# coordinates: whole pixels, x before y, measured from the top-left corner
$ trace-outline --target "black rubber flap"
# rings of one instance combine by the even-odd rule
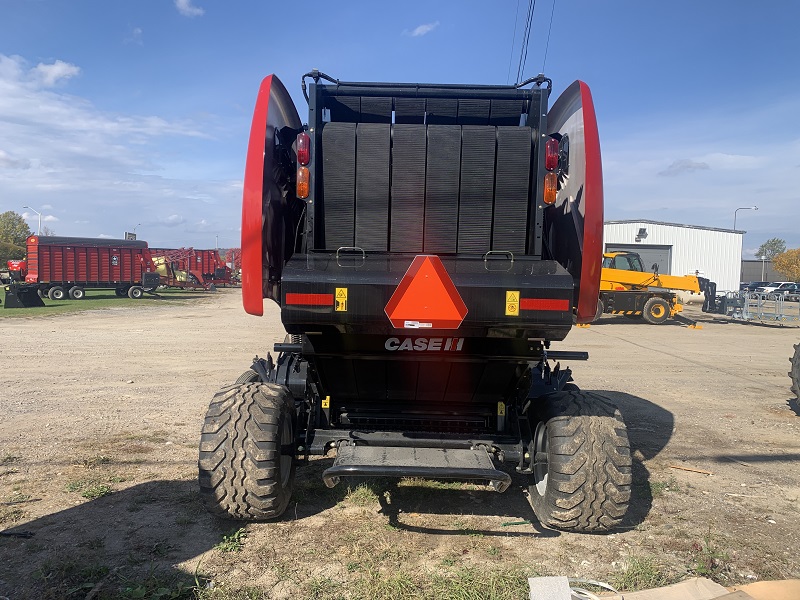
[[[362,445],[358,446],[339,446],[334,464],[323,473],[323,480],[329,488],[337,484],[340,476],[373,476],[439,478],[448,479],[489,481],[496,490],[501,492],[508,488],[511,482],[510,475],[495,468],[491,458],[484,449],[409,448],[372,446]]]
[[[429,125],[428,131],[427,166],[425,196],[425,236],[424,251],[432,253],[455,253],[457,248],[458,222],[458,200],[459,176],[461,165],[461,127]]]
[[[458,237],[458,253],[474,252],[485,253],[491,249],[492,202],[494,187],[496,129],[492,127],[464,126],[462,130],[462,145]]]
[[[346,96],[338,97],[328,96],[325,101],[325,107],[329,109],[332,122],[343,122],[354,123],[360,121],[361,103],[361,98],[356,96]]]
[[[395,111],[395,124],[425,124],[426,99],[422,98],[409,98],[399,97],[394,99]]]
[[[392,157],[391,212],[391,238],[390,249],[395,252],[421,252],[423,248],[423,217],[425,210],[426,146],[426,129],[425,125],[397,124],[392,127],[393,140]]]
[[[360,105],[361,113],[360,123],[391,123],[392,101],[392,97],[362,97]]]
[[[323,182],[324,206],[325,248],[332,249],[354,245],[356,142],[356,123],[335,123],[324,124],[322,135],[324,174]]]
[[[494,217],[492,229],[492,250],[505,251],[521,254],[525,252],[526,245],[529,202],[529,192],[531,152],[532,146],[531,129],[526,127],[497,127],[497,149],[494,203]]]
[[[18,308],[41,307],[45,306],[44,302],[38,294],[38,285],[30,285],[14,283],[4,286],[5,294],[5,308]]]
[[[488,125],[489,121],[490,101],[481,99],[459,99],[458,104],[458,123],[462,125]]]
[[[489,125],[500,126],[519,126],[523,110],[523,102],[520,100],[495,100],[491,100],[491,108],[489,120]]]
[[[427,98],[427,109],[426,124],[453,125],[457,124],[458,99],[434,98]]]
[[[367,251],[388,251],[390,168],[390,147],[391,125],[387,123],[358,123],[357,128],[357,148],[355,231],[355,245]]]

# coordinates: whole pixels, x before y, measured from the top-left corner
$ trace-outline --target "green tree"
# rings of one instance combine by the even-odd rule
[[[773,268],[778,272],[785,276],[789,280],[796,281],[800,281],[800,248],[798,249],[789,250],[775,256],[772,260]]]
[[[771,260],[776,256],[786,251],[786,242],[779,238],[771,238],[762,244],[755,253],[756,258]]]
[[[21,215],[12,211],[7,211],[0,214],[0,242],[4,242],[18,246],[24,247],[26,238],[31,234],[31,230]]]

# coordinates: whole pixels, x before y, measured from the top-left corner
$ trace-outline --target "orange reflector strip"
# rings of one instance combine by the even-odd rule
[[[571,310],[570,300],[564,299],[552,299],[530,298],[522,298],[520,301],[520,310],[527,310],[552,311],[567,311]]]
[[[310,177],[308,167],[300,166],[297,171],[296,196],[301,199],[306,199],[309,195],[310,186],[309,183]]]
[[[543,202],[549,206],[555,203],[557,195],[557,183],[558,179],[555,172],[549,172],[545,175],[544,182]]]
[[[334,306],[334,294],[298,293],[286,293],[286,305],[293,305],[320,306]]]

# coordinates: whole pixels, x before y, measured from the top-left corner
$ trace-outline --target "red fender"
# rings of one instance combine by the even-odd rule
[[[301,122],[291,97],[282,83],[275,75],[269,75],[261,82],[254,111],[248,146],[243,189],[241,243],[242,296],[245,312],[255,315],[263,315],[263,298],[267,297],[265,282],[265,261],[266,257],[263,232],[265,201],[265,192],[268,186],[265,175],[273,173],[273,155],[271,151],[275,143],[275,130],[285,127],[300,128]]]
[[[548,236],[552,255],[573,275],[577,290],[577,323],[589,323],[594,319],[597,307],[602,260],[603,220],[603,185],[601,155],[596,116],[590,90],[584,82],[575,81],[561,94],[548,113],[548,134],[568,135],[569,143],[569,167],[567,176],[561,179],[561,186],[555,204],[547,209]]]

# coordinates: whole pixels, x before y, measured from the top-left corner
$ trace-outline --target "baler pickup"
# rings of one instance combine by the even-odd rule
[[[323,473],[323,480],[330,489],[338,484],[341,477],[414,477],[432,479],[470,480],[487,481],[498,492],[503,492],[511,485],[511,478],[509,474],[495,468],[492,459],[486,449],[482,447],[467,449],[394,447],[386,447],[359,445],[343,445],[338,448],[338,453],[333,465]]]

